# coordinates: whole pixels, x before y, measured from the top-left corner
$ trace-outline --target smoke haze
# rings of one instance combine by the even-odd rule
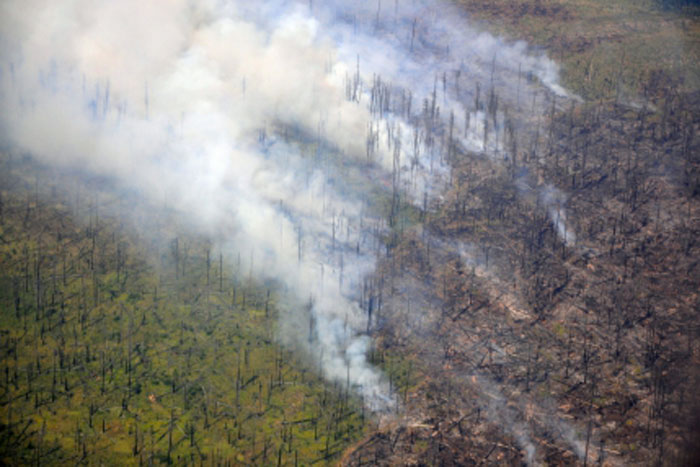
[[[277,281],[309,308],[309,322],[300,323],[296,312],[282,313],[281,339],[314,356],[328,380],[349,381],[373,410],[386,410],[392,402],[387,381],[366,360],[368,318],[359,305],[363,278],[373,271],[380,241],[375,234],[389,228],[379,216],[367,209],[369,195],[359,187],[341,188],[344,176],[336,168],[349,165],[376,186],[384,180],[406,200],[418,204],[438,196],[448,181],[450,163],[466,150],[485,154],[498,165],[510,157],[506,137],[507,124],[524,136],[535,123],[518,112],[525,107],[536,116],[545,114],[551,96],[567,96],[558,83],[557,65],[545,57],[530,53],[524,43],[511,44],[469,26],[467,19],[449,5],[437,1],[365,2],[265,2],[164,0],[145,2],[10,0],[0,4],[0,141],[12,150],[26,152],[46,164],[110,178],[119,189],[134,191],[146,204],[167,204],[198,231],[243,256],[254,276]],[[566,225],[563,196],[546,189],[541,196],[563,240],[569,243],[574,235]]]

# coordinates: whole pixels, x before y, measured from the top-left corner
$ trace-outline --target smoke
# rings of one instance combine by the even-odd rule
[[[576,244],[576,235],[567,224],[566,211],[564,207],[566,200],[565,195],[558,189],[550,185],[546,185],[539,193],[541,199],[548,213],[550,219],[556,229],[558,235],[564,244],[568,246]]]
[[[508,401],[492,382],[482,375],[473,375],[472,380],[482,392],[483,400],[485,400],[486,415],[489,420],[496,422],[505,429],[505,431],[513,436],[518,444],[525,452],[527,465],[532,465],[537,453],[536,447],[529,434],[530,430],[524,422],[518,421],[518,412],[513,406],[509,405]]]
[[[413,1],[384,5],[380,2],[264,2],[163,0],[144,2],[9,0],[0,5],[0,141],[17,151],[25,151],[44,163],[109,178],[119,189],[137,193],[144,204],[167,204],[199,232],[249,259],[248,268],[258,277],[277,281],[308,309],[308,314],[282,313],[281,338],[315,357],[327,378],[351,384],[374,410],[385,410],[391,400],[387,382],[365,359],[367,318],[359,305],[363,278],[373,270],[379,239],[373,234],[387,228],[375,213],[367,211],[367,188],[357,183],[343,184],[344,166],[364,175],[372,185],[391,179],[392,189],[415,203],[441,193],[458,149],[483,152],[494,158],[506,155],[505,124],[526,127],[527,121],[513,119],[522,103],[541,114],[543,103],[534,104],[543,87],[561,96],[556,64],[545,57],[530,53],[524,43],[511,44],[470,27],[458,9],[441,2]]]
[[[573,427],[566,421],[559,416],[546,400],[536,403],[533,397],[520,394],[507,397],[499,390],[497,384],[482,374],[475,372],[469,377],[473,384],[480,392],[487,419],[492,422],[496,423],[515,439],[520,448],[525,451],[527,465],[534,465],[538,456],[537,445],[533,440],[534,427],[539,425],[539,430],[565,442],[580,461],[586,461],[586,450],[585,443]],[[502,354],[505,358],[505,353],[500,349],[496,348]]]
[[[527,464],[532,465],[537,456],[536,444],[532,441],[534,429],[537,425],[551,436],[561,440],[569,446],[574,454],[582,461],[586,459],[585,443],[572,425],[557,414],[556,404],[544,395],[532,396],[517,394],[517,403],[511,398],[506,398],[498,388],[498,384],[474,367],[471,371],[471,381],[482,393],[486,402],[486,414],[489,420],[498,424],[514,437],[527,456]],[[460,243],[455,246],[454,250],[458,251],[462,260],[467,267],[471,268],[475,275],[485,282],[482,287],[494,302],[500,303],[506,307],[510,315],[518,319],[528,318],[528,313],[521,306],[516,296],[508,291],[508,285],[499,279],[493,266],[489,267],[479,249],[473,245]],[[499,360],[506,362],[511,358],[505,351],[491,340],[488,345],[497,353]],[[519,414],[527,414],[528,421],[517,421]]]
[[[521,195],[527,197],[536,199],[538,205],[543,207],[546,211],[549,219],[554,227],[558,237],[565,245],[571,247],[576,245],[576,234],[569,223],[567,222],[566,205],[568,198],[566,194],[557,188],[550,184],[546,183],[538,185],[530,172],[523,167],[519,172],[516,182],[516,187]]]

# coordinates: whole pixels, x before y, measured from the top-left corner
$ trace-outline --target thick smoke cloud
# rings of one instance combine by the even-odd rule
[[[42,162],[111,178],[119,188],[136,192],[145,202],[157,205],[165,201],[198,230],[248,258],[248,267],[257,277],[276,280],[309,308],[309,323],[282,317],[282,338],[316,357],[326,377],[351,383],[374,410],[387,409],[390,399],[388,383],[365,359],[367,318],[359,304],[362,280],[374,267],[378,239],[371,234],[387,227],[365,210],[364,193],[338,189],[335,180],[343,175],[329,172],[320,161],[332,158],[361,168],[372,181],[391,178],[393,186],[416,203],[441,193],[456,149],[482,152],[497,160],[508,157],[505,142],[506,108],[516,110],[522,105],[542,114],[545,104],[538,94],[566,94],[557,84],[557,66],[545,57],[529,54],[524,43],[509,44],[471,28],[456,10],[441,2],[279,2],[157,0],[146,2],[7,0],[0,5],[0,136],[5,147],[28,152]],[[556,223],[567,220],[559,208]],[[317,156],[309,156],[309,146],[317,147]]]

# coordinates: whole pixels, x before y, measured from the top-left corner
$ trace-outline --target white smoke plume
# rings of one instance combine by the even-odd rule
[[[507,399],[488,378],[481,375],[472,375],[471,379],[481,391],[485,405],[485,414],[488,419],[503,427],[506,432],[513,436],[520,447],[525,452],[527,465],[532,465],[537,455],[537,450],[535,445],[530,436],[530,430],[524,421],[518,421],[518,413],[513,407],[509,406]]]
[[[504,427],[505,431],[513,435],[519,446],[525,451],[528,465],[532,465],[537,459],[536,444],[532,441],[535,424],[545,428],[550,434],[566,443],[581,461],[586,460],[585,443],[573,425],[558,415],[554,401],[542,395],[532,396],[521,394],[509,401],[498,388],[498,384],[476,368],[473,367],[470,380],[482,393],[486,401],[486,416],[492,421]],[[508,285],[498,279],[497,268],[487,264],[483,254],[474,245],[459,243],[452,249],[458,251],[463,262],[478,277],[488,284],[484,287],[493,300],[504,305],[512,316],[522,320],[529,315],[522,307],[516,295],[508,292]],[[488,345],[498,354],[499,358],[507,361],[510,357],[504,350],[493,342]],[[530,412],[529,420],[516,421],[518,414]]]
[[[455,145],[496,156],[502,149],[504,117],[495,96],[512,108],[529,101],[541,84],[560,96],[566,93],[557,84],[557,66],[545,57],[529,54],[524,43],[509,44],[470,27],[457,10],[442,1],[348,2],[216,1],[163,0],[110,2],[94,0],[6,0],[0,4],[0,142],[9,149],[27,152],[44,163],[106,177],[154,206],[165,201],[198,231],[251,258],[249,267],[258,277],[275,279],[310,307],[310,325],[288,319],[281,328],[285,338],[315,356],[328,379],[351,383],[374,410],[386,410],[391,396],[382,375],[365,360],[367,320],[357,300],[364,276],[373,269],[377,238],[369,233],[386,227],[364,209],[366,193],[338,189],[336,182],[344,173],[332,173],[322,162],[334,158],[365,171],[372,184],[387,179],[414,201],[440,193]],[[315,144],[317,156],[307,155]]]
[[[547,210],[550,219],[556,229],[558,235],[564,244],[568,246],[576,244],[576,235],[567,223],[566,211],[564,206],[566,202],[566,196],[559,190],[551,185],[547,185],[540,191],[539,195]]]

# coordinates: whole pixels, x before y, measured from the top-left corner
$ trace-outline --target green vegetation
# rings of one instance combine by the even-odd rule
[[[181,232],[164,248],[155,247],[127,226],[100,212],[127,201],[110,199],[91,186],[70,207],[55,200],[71,198],[52,183],[57,175],[44,172],[28,160],[13,160],[5,154],[0,159],[3,189],[0,200],[0,462],[7,464],[225,464],[306,465],[329,462],[365,432],[365,415],[361,404],[344,384],[329,385],[312,369],[275,343],[275,291],[229,272],[238,268],[226,262],[206,241],[195,240]]]
[[[692,15],[698,12],[698,7],[663,9],[660,4],[670,2],[623,0],[613,2],[600,0],[520,0],[516,1],[498,0],[487,2],[476,0],[458,0],[475,19],[488,21],[490,28],[509,37],[526,40],[529,44],[544,47],[552,59],[560,63],[563,82],[570,89],[586,100],[613,99],[634,100],[638,98],[655,99],[654,91],[671,83],[686,89],[697,89],[700,84],[700,26]]]

